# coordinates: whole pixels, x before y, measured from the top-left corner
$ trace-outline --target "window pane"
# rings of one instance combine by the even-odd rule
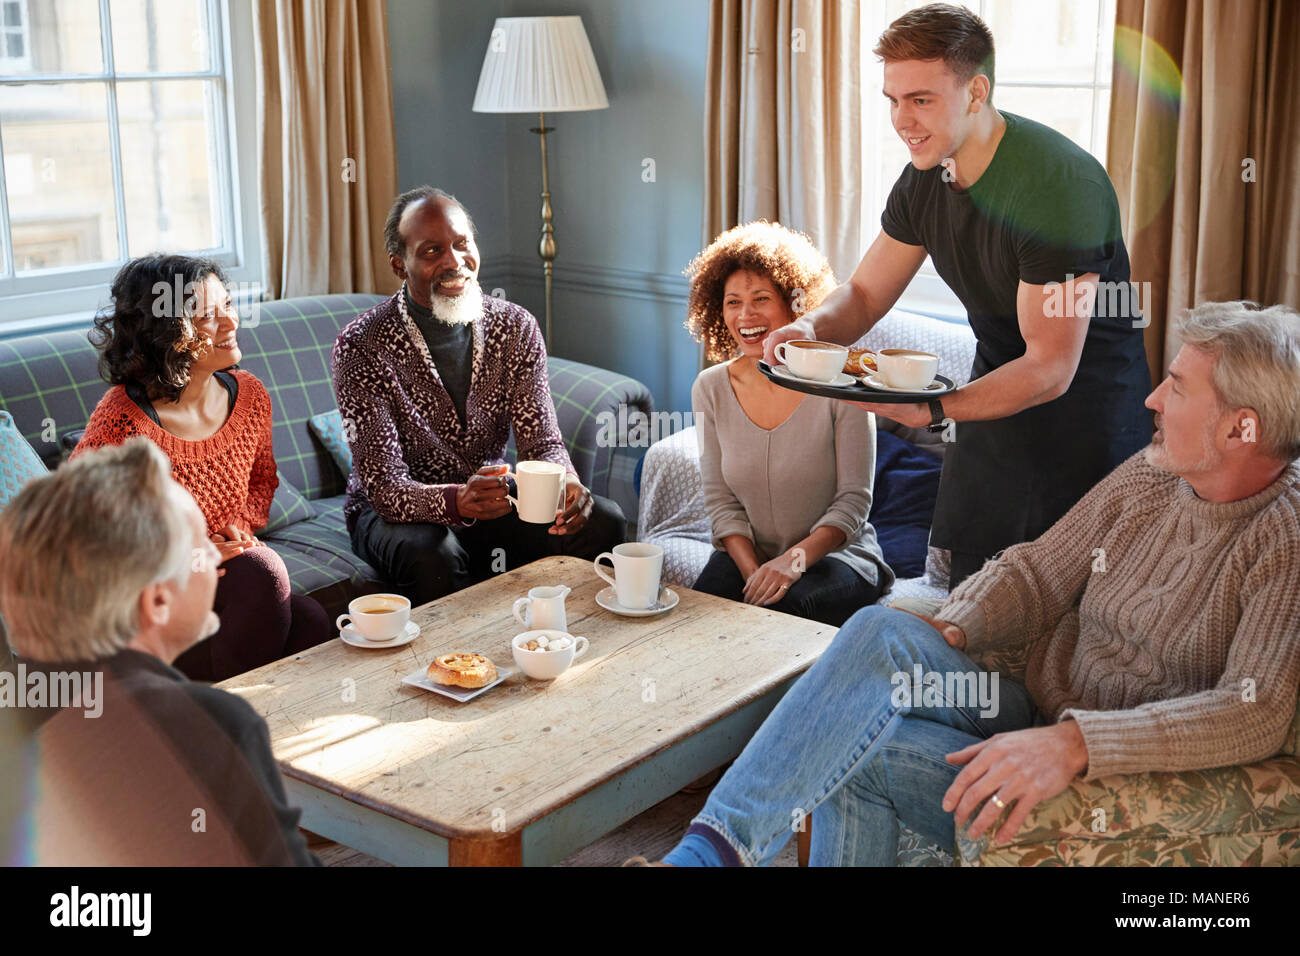
[[[1004,88],[995,92],[995,103],[998,108],[1036,121],[1059,131],[1087,150],[1092,150],[1093,108],[1093,93],[1091,89],[1030,88]],[[1104,108],[1106,102],[1102,101],[1098,105]],[[1104,164],[1104,149],[1100,159]]]
[[[118,73],[171,72],[195,72],[209,69],[209,26],[207,20],[207,4],[202,0],[112,0],[110,7],[113,36],[115,68]]]
[[[0,108],[0,131],[2,135],[15,267],[18,272],[89,264],[119,259],[106,92],[104,83],[25,85],[6,89]]]
[[[98,0],[30,0],[24,5],[15,5],[17,20],[25,8],[26,23],[16,31],[11,27],[6,28],[7,51],[5,56],[0,56],[0,74],[32,74],[103,73],[103,67]],[[9,55],[15,37],[22,53],[16,59]],[[6,3],[6,19],[10,16]]]
[[[1041,81],[1092,84],[1097,50],[1098,22],[1098,0],[1035,0],[1031,3],[994,0],[987,3],[983,17],[993,34],[995,45],[995,100],[998,81]]]
[[[218,174],[214,159],[220,154],[211,137],[215,122],[212,106],[215,80],[167,80],[163,81],[123,81],[118,83],[118,112],[130,251],[131,257],[157,250],[176,251],[207,249],[221,245],[221,197],[217,188]]]

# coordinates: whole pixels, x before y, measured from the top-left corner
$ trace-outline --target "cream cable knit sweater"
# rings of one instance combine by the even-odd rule
[[[1089,751],[1088,779],[1115,773],[1201,769],[1256,761],[1277,754],[1296,709],[1300,666],[1300,461],[1292,462],[1275,483],[1249,498],[1225,504],[1200,500],[1184,480],[1149,466],[1139,452],[1109,474],[1039,539],[1011,547],[961,584],[935,616],[962,626],[968,638],[967,652],[1032,643],[1024,682],[1040,710],[1055,720],[1076,719]]]

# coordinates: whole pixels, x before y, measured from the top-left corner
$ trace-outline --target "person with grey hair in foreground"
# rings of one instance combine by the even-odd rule
[[[1233,302],[1202,304],[1174,327],[1182,347],[1146,404],[1157,413],[1154,440],[1103,479],[1041,537],[1010,547],[957,587],[931,619],[884,606],[864,608],[846,622],[826,652],[784,697],[716,787],[682,840],[662,861],[668,865],[758,865],[771,861],[806,814],[811,814],[811,862],[820,865],[893,865],[902,824],[942,847],[954,846],[956,825],[969,824],[969,837],[1010,841],[1035,805],[1062,792],[1073,779],[1149,771],[1186,771],[1256,762],[1280,752],[1296,710],[1300,655],[1300,315],[1290,309]],[[1027,648],[1025,684],[992,680],[967,653]],[[992,699],[962,691],[994,683]]]
[[[220,624],[212,609],[222,556],[207,536],[204,518],[190,494],[171,477],[168,458],[146,438],[88,453],[24,487],[0,515],[0,608],[15,661],[6,678],[33,731],[37,801],[24,809],[29,845],[16,849],[17,861],[47,865],[319,865],[296,826],[301,811],[289,806],[264,721],[240,697],[185,677],[170,665],[182,652],[214,633]]]

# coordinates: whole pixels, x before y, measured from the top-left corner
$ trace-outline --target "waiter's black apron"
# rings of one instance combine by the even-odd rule
[[[1137,362],[1116,371],[1108,384],[1098,383],[1093,376],[1078,377],[1063,396],[999,420],[956,423],[954,440],[946,449],[931,535],[931,545],[988,559],[1012,544],[1032,540],[1044,532],[1111,470],[1149,443],[1151,436],[1150,413],[1142,406],[1149,391],[1149,373],[1144,362]],[[990,354],[987,331],[979,328],[980,319],[970,319],[979,342],[971,374],[973,380],[1018,356]],[[1080,541],[1081,556],[1090,554],[1091,545]],[[1087,345],[1081,367],[1089,361]]]

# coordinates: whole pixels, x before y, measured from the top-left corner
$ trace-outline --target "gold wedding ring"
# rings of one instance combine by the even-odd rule
[[[994,793],[990,798],[995,805],[1000,809],[1005,809],[1005,804],[999,797],[997,793]]]

